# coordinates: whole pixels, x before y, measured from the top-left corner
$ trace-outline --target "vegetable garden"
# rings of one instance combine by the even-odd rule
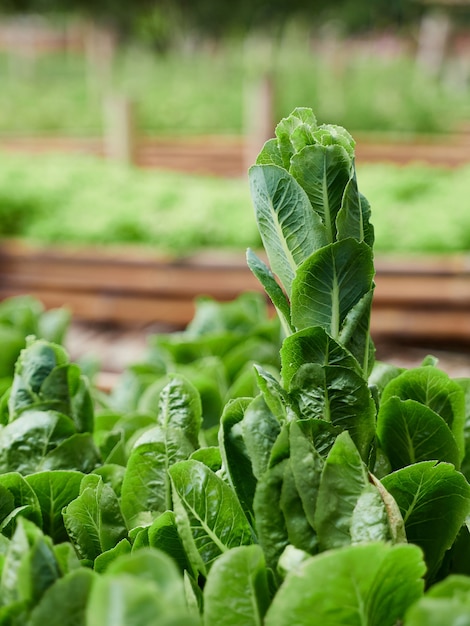
[[[470,479],[469,459],[470,379],[451,379],[430,355],[419,368],[403,369],[376,361],[369,325],[374,288],[374,233],[367,199],[358,189],[353,139],[344,128],[318,124],[311,110],[303,107],[281,121],[250,171],[250,187],[257,225],[267,262],[249,248],[246,262],[276,309],[275,317],[268,315],[264,297],[250,292],[227,304],[201,299],[192,322],[180,333],[154,335],[144,360],[128,368],[119,384],[107,395],[95,388],[91,365],[72,363],[61,343],[69,319],[63,310],[45,312],[30,299],[0,304],[0,324],[10,358],[2,373],[4,393],[0,408],[0,623],[9,625],[66,624],[146,626],[156,625],[283,626],[298,624],[393,626],[461,626],[469,621]]]

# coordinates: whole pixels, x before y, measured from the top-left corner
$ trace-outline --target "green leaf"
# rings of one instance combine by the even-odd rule
[[[394,626],[404,615],[407,609],[422,595],[423,587],[422,577],[425,569],[420,550],[416,546],[379,543],[371,543],[345,547],[312,557],[299,565],[298,569],[289,573],[266,614],[265,626],[291,626],[295,624],[307,624],[313,626]]]
[[[282,489],[285,467],[288,460],[284,460],[269,468],[258,481],[255,495],[254,504],[257,537],[265,555],[267,566],[275,572],[280,556],[289,542],[287,527],[284,515],[279,505]]]
[[[321,365],[336,365],[348,368],[362,374],[355,358],[341,344],[336,341],[322,328],[318,326],[306,328],[284,339],[281,350],[281,358],[282,368],[281,373],[284,387],[289,390],[292,379],[300,367],[307,363],[315,363]]]
[[[303,505],[303,509],[310,526],[314,529],[314,522],[317,499],[324,462],[319,452],[318,452],[311,439],[306,435],[305,430],[306,421],[300,422],[292,422],[290,425],[290,456],[295,484]]]
[[[41,465],[43,470],[74,470],[85,473],[89,473],[101,465],[101,459],[100,454],[94,443],[93,436],[89,433],[76,433],[60,443],[60,444],[48,453]]]
[[[190,618],[186,603],[183,579],[171,558],[155,549],[147,548],[131,554],[121,556],[112,563],[105,574],[97,578],[93,585],[87,606],[86,617],[86,626],[168,626],[177,624],[183,626],[194,626],[198,623]]]
[[[17,601],[23,601],[32,605],[36,604],[45,592],[60,576],[59,567],[52,548],[52,543],[49,538],[44,536],[40,529],[26,519],[18,518],[14,534],[8,546],[0,582],[0,598],[4,604]]]
[[[310,554],[315,554],[318,547],[318,540],[315,532],[306,515],[304,508],[303,503],[296,485],[294,463],[293,459],[286,459],[279,503],[280,508],[283,513],[285,521],[289,542],[293,546]]]
[[[359,363],[364,377],[368,378],[373,368],[375,356],[375,347],[370,334],[370,320],[373,295],[373,288],[365,294],[346,316],[340,333],[339,340],[344,347],[352,353]]]
[[[156,519],[148,529],[148,534],[149,546],[160,550],[172,557],[178,566],[181,572],[185,570],[191,572],[191,566],[186,553],[180,536],[178,532],[175,516],[173,511],[167,511]]]
[[[171,488],[168,473],[168,469],[173,463],[187,459],[194,450],[193,446],[187,439],[180,429],[156,427],[147,431],[136,444],[129,458],[121,489],[121,507],[128,527],[132,528],[141,524],[149,524],[160,514],[167,510],[172,508],[171,497]]]
[[[370,448],[375,435],[375,404],[372,398],[366,381],[352,370],[341,366],[322,366],[315,364],[305,364],[299,368],[291,383],[290,399],[296,407],[297,415],[303,419],[317,418],[325,420],[335,426],[348,431],[359,450],[363,459],[368,460]]]
[[[453,433],[462,460],[464,454],[464,436],[463,432],[465,420],[465,395],[460,385],[454,381],[444,372],[432,366],[425,366],[407,370],[389,382],[382,393],[382,403],[392,396],[397,396],[402,400],[414,400],[428,407],[441,416]]]
[[[93,567],[94,571],[101,574],[104,573],[117,558],[123,555],[131,553],[131,545],[127,539],[123,539],[113,547],[98,555],[95,559]]]
[[[40,472],[27,476],[26,480],[28,484],[34,492],[40,507],[42,519],[42,529],[48,535],[57,543],[68,540],[68,536],[64,526],[62,514],[62,509],[66,506],[79,495],[81,482],[83,478],[83,474],[75,471],[61,471],[57,470]]]
[[[351,544],[378,541],[388,541],[392,539],[392,534],[387,513],[386,505],[377,487],[372,484],[368,484],[358,498],[351,517],[350,528]]]
[[[159,410],[158,415],[158,424],[164,429],[180,429],[194,448],[198,448],[198,440],[199,432],[202,421],[202,412],[200,396],[193,384],[180,375],[172,375],[169,382],[162,390],[160,394]]]
[[[317,532],[320,548],[324,550],[340,547],[351,543],[350,528],[354,510],[361,495],[364,491],[368,484],[367,468],[351,438],[347,432],[342,432],[337,438],[326,460],[321,477],[318,493],[314,521],[314,526]]]
[[[382,479],[383,484],[397,502],[404,521],[408,541],[423,548],[428,569],[427,580],[432,580],[441,563],[445,553],[452,546],[463,523],[470,512],[470,486],[462,474],[457,471],[450,464],[425,461],[398,470]]]
[[[372,248],[374,240],[374,231],[372,226],[369,222],[370,212],[370,206],[366,198],[358,191],[356,173],[355,172],[346,185],[342,202],[341,208],[337,215],[336,222],[338,240],[350,237],[352,237],[360,241],[364,241]]]
[[[387,401],[382,401],[377,419],[377,435],[381,446],[387,455],[393,470],[421,461],[432,460],[445,461],[453,464],[458,468],[460,464],[460,454],[454,437],[443,418],[427,406],[413,400],[402,401],[396,396],[391,396]]]
[[[10,421],[16,419],[23,411],[36,405],[47,399],[41,397],[41,387],[56,367],[60,368],[68,365],[68,357],[65,350],[61,346],[42,340],[37,340],[33,338],[22,351],[15,367],[15,373],[9,400]],[[54,401],[70,406],[65,396],[64,383],[61,370],[56,385],[54,385],[57,396]],[[47,382],[45,388],[50,388]]]
[[[75,428],[70,418],[62,414],[51,411],[32,411],[23,412],[20,417],[0,430],[0,473],[16,471],[24,475],[32,473],[42,469],[42,464],[48,453],[66,439],[75,433]]]
[[[231,484],[245,513],[249,518],[253,518],[253,501],[256,485],[256,480],[253,473],[251,460],[243,438],[242,422],[245,410],[251,399],[242,398],[229,402],[226,406],[221,418],[219,433],[219,445],[222,457],[223,466],[227,473]]]
[[[282,168],[275,165],[254,165],[249,171],[251,194],[255,209],[255,214],[259,230],[272,270],[279,278],[288,296],[290,296],[292,282],[295,276],[298,266],[317,249],[327,243],[325,228],[319,216],[312,210],[308,197],[303,189],[291,175]]]
[[[109,485],[105,484],[98,475],[88,475],[82,481],[80,495],[67,506],[63,512],[64,524],[71,541],[82,558],[92,560],[102,553],[114,547],[119,541],[127,536],[127,531],[116,494]]]
[[[374,271],[371,249],[363,242],[358,242],[353,239],[345,239],[338,242],[325,246],[311,255],[298,269],[296,277],[292,284],[291,309],[292,324],[299,330],[312,326],[322,326],[334,340],[339,340],[342,327],[350,310],[371,290]]]
[[[35,492],[24,477],[17,472],[10,472],[12,473],[0,474],[0,491],[2,494],[0,508],[0,521],[3,527],[7,517],[16,509],[24,517],[35,523],[38,527],[42,527],[42,516],[38,498]],[[5,533],[5,528],[1,531]]]
[[[259,546],[253,545],[234,548],[220,556],[209,573],[204,590],[204,626],[239,626],[246,624],[252,626],[262,626],[264,617],[270,601],[266,568],[263,553]]]
[[[322,146],[317,144],[305,147],[292,156],[290,172],[307,194],[314,212],[320,216],[326,230],[327,238],[326,243],[333,243],[336,239],[336,218],[341,206],[346,186],[351,176],[351,158],[343,147],[339,145]]]
[[[271,451],[281,429],[279,422],[268,407],[263,396],[259,395],[246,406],[241,424],[241,428],[245,444],[251,463],[252,471],[255,477],[259,480],[268,467]]]
[[[247,265],[254,275],[262,285],[275,307],[282,324],[287,334],[294,331],[290,319],[290,304],[284,292],[277,282],[273,274],[267,265],[249,248],[247,251]]]
[[[254,367],[258,388],[261,392],[264,398],[265,403],[279,423],[283,423],[287,418],[287,411],[289,403],[289,397],[286,391],[275,376],[258,364],[255,364]]]
[[[174,464],[169,470],[173,486],[174,508],[179,533],[192,564],[205,575],[219,555],[236,546],[252,544],[254,539],[253,532],[233,491],[227,484],[203,464],[196,461],[189,460]]]
[[[433,585],[427,593],[414,604],[410,608],[406,614],[405,626],[443,626],[470,626],[470,579],[466,576],[451,575],[444,580]]]
[[[90,569],[81,568],[72,571],[64,577],[59,579],[47,589],[39,603],[32,612],[28,626],[43,626],[47,624],[51,626],[86,626],[85,614],[87,601],[96,576]]]

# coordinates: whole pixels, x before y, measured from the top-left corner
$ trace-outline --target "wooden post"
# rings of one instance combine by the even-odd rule
[[[246,88],[244,114],[244,134],[245,138],[244,147],[244,169],[247,170],[254,162],[264,143],[269,139],[274,136],[274,115],[273,108],[274,92],[272,76],[267,72],[253,80],[249,81]]]
[[[442,68],[446,54],[451,31],[451,23],[448,15],[441,11],[433,11],[423,17],[420,28],[416,61],[418,65],[434,76],[438,76]]]
[[[108,158],[127,165],[132,165],[135,161],[136,141],[133,105],[128,98],[118,95],[106,97],[104,105],[104,132],[105,153]]]

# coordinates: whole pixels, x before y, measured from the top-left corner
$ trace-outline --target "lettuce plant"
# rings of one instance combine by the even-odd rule
[[[158,338],[146,376],[164,372],[142,404],[120,413],[116,405],[92,406],[84,379],[61,348],[48,342],[31,340],[19,358],[11,391],[4,397],[0,441],[0,531],[0,624],[72,623],[79,624],[250,626],[330,625],[407,626],[462,623],[468,618],[470,485],[468,429],[470,410],[470,381],[450,379],[430,356],[417,369],[405,370],[374,362],[374,348],[369,328],[374,281],[373,234],[368,203],[359,192],[355,173],[354,141],[344,129],[317,124],[311,110],[297,109],[277,126],[276,138],[266,144],[249,173],[256,217],[270,265],[248,250],[248,263],[273,302],[283,328],[280,362],[253,365],[257,386],[252,395],[232,395],[221,410],[216,436],[209,436],[205,424],[208,408],[189,369],[168,372],[168,363],[187,364],[193,354],[202,359],[210,345],[220,358],[236,348],[237,338],[227,332],[229,326],[248,328],[246,312],[257,304],[249,298],[223,310],[206,301],[184,338]],[[232,373],[240,371],[240,354],[252,356],[274,332],[269,324],[262,333],[257,326],[255,342],[229,358]]]

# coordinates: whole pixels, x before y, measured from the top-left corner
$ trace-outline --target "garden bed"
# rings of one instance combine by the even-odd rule
[[[160,324],[174,330],[183,328],[193,318],[195,297],[205,295],[223,301],[232,300],[245,290],[262,290],[246,264],[244,253],[214,251],[197,253],[183,258],[166,257],[140,250],[47,247],[35,247],[20,241],[4,240],[0,248],[0,298],[28,293],[40,299],[47,308],[67,306],[76,320],[103,324],[137,326]],[[372,332],[378,339],[425,340],[470,343],[470,257],[465,255],[431,256],[384,256],[376,258],[376,283],[372,319]]]

